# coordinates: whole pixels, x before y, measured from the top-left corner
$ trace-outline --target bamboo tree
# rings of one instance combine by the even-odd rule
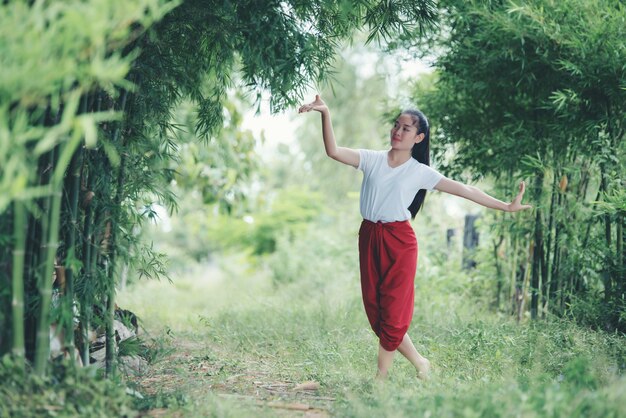
[[[542,298],[541,305],[543,310],[542,315],[544,318],[550,306],[550,291],[552,278],[551,271],[551,260],[552,262],[551,254],[552,242],[554,231],[555,206],[557,190],[557,176],[556,172],[552,172],[552,185],[550,189],[550,205],[548,213],[547,240],[545,248],[546,266],[546,275],[543,279],[542,286]]]
[[[530,308],[532,319],[536,319],[538,315],[538,310],[540,295],[539,293],[541,288],[540,280],[544,256],[543,228],[542,221],[542,212],[540,208],[537,208],[535,214],[534,237],[534,242],[532,258],[532,270],[530,282],[531,299]],[[534,187],[535,191],[534,196],[535,201],[540,201],[543,187],[543,173],[539,172],[535,177]]]
[[[506,166],[516,176],[541,175],[539,167],[527,163],[538,158],[543,160],[544,173],[553,175],[551,192],[540,195],[533,203],[538,210],[550,208],[548,213],[535,213],[534,230],[535,258],[531,283],[533,295],[530,305],[532,316],[537,317],[540,297],[556,314],[562,314],[575,297],[586,297],[588,288],[604,292],[607,306],[620,305],[616,289],[616,218],[604,212],[592,217],[590,207],[594,204],[586,199],[588,185],[600,184],[599,200],[606,201],[616,188],[624,187],[611,179],[623,177],[622,153],[618,145],[623,142],[623,132],[615,126],[623,123],[626,112],[626,90],[620,87],[624,76],[624,21],[626,10],[616,1],[584,0],[509,2],[468,2],[457,0],[440,1],[443,30],[430,40],[443,51],[436,64],[439,78],[434,93],[418,96],[434,125],[439,127],[437,141],[433,141],[434,156],[447,162],[445,174],[456,175],[469,172],[477,178],[489,175],[495,177],[497,185],[502,186],[501,170]],[[573,183],[571,191],[560,191],[555,186],[563,174]],[[588,167],[579,179],[569,175],[581,167]],[[623,327],[613,311],[610,322],[617,328]],[[421,47],[421,42],[402,42],[403,47]],[[601,268],[588,254],[590,250],[597,253]],[[458,153],[450,157],[449,150],[452,145]]]
[[[51,193],[51,197],[45,200],[51,202],[46,204],[49,208],[49,214],[44,208],[43,231],[43,236],[45,240],[45,251],[38,285],[39,291],[40,301],[37,324],[37,329],[35,345],[34,369],[37,374],[42,375],[46,374],[46,367],[49,354],[50,326],[50,307],[52,296],[52,284],[56,253],[58,246],[58,237],[61,196],[61,192],[52,182],[50,185]]]
[[[51,230],[59,225],[51,225],[54,221],[58,222],[58,215],[54,210],[54,187],[51,173],[56,163],[57,148],[55,146],[46,156],[47,165],[42,173],[42,184],[46,185],[48,189],[47,196],[42,199],[42,208],[40,216],[41,232],[38,253],[38,264],[32,266],[37,275],[38,309],[35,315],[33,368],[35,372],[41,376],[46,373],[46,367],[49,354],[50,324],[49,313],[52,296],[52,285],[55,257],[58,244],[57,240],[51,241],[55,238]]]
[[[40,289],[41,300],[38,324],[34,370],[41,375],[45,374],[47,361],[49,355],[50,305],[52,297],[52,281],[59,242],[59,230],[62,196],[63,178],[70,161],[82,139],[82,132],[75,131],[70,141],[61,146],[60,155],[54,166],[54,171],[50,182],[51,198],[45,263],[43,267],[43,274]],[[74,114],[78,101],[79,94],[75,94],[73,103],[68,104],[64,111]]]
[[[115,296],[116,292],[115,281],[115,270],[114,257],[111,257],[110,260],[106,260],[106,272],[105,276],[109,282],[108,285],[108,293],[106,296],[105,322],[106,336],[105,344],[106,348],[105,357],[105,372],[107,377],[112,377],[115,373],[116,367],[116,363],[115,359],[116,355],[116,347],[114,323],[115,317]]]
[[[20,368],[24,370],[25,358],[24,321],[24,263],[27,231],[26,210],[24,203],[19,201],[15,201],[13,210],[14,216],[13,229],[14,227],[14,236],[12,292],[12,333],[13,337],[12,352]]]
[[[120,141],[121,157],[118,170],[115,196],[113,200],[113,214],[112,218],[109,222],[111,234],[109,245],[109,251],[107,277],[109,281],[108,294],[106,300],[107,305],[106,314],[106,354],[105,365],[107,377],[115,373],[115,341],[114,330],[115,310],[116,276],[118,269],[116,264],[117,260],[116,251],[116,243],[120,229],[122,205],[125,183],[127,152],[126,148],[128,137],[123,134],[124,120],[115,129],[113,143]],[[122,112],[126,111],[129,93],[126,89],[122,95],[119,106]],[[140,80],[131,78],[139,84]]]
[[[93,285],[95,278],[95,272],[98,255],[98,247],[95,242],[94,223],[94,214],[95,200],[94,188],[96,175],[93,163],[95,151],[87,149],[84,153],[83,163],[81,168],[83,181],[86,181],[85,192],[81,207],[85,213],[82,229],[82,261],[83,271],[81,276],[82,284],[82,293],[79,298],[80,319],[79,328],[81,342],[80,349],[83,365],[88,366],[90,362],[90,349],[89,332],[91,324],[92,309],[94,301],[93,292]],[[98,113],[102,110],[103,92],[91,95],[93,102],[88,105],[88,110],[94,110]]]
[[[73,155],[69,170],[69,193],[67,197],[69,201],[69,216],[70,220],[67,235],[65,261],[66,276],[65,280],[64,303],[65,311],[64,316],[65,320],[64,335],[65,339],[64,344],[66,349],[69,351],[72,364],[74,364],[74,304],[75,292],[74,277],[76,246],[76,238],[78,226],[78,204],[80,188],[80,182],[82,151],[82,147],[79,147],[77,151]]]

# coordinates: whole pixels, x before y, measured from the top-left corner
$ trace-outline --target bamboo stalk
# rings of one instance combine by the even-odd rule
[[[83,228],[83,249],[82,253],[83,267],[83,280],[86,282],[84,288],[89,290],[89,284],[93,279],[93,272],[95,271],[98,254],[94,236],[94,196],[93,192],[95,181],[95,174],[93,169],[89,163],[89,156],[93,151],[85,151],[83,162],[83,170],[88,172],[82,177],[87,179],[87,193],[82,205],[85,212]],[[80,303],[80,327],[82,339],[81,352],[83,365],[90,365],[90,348],[89,333],[93,300],[91,293],[86,291]],[[96,112],[100,112],[102,107],[102,94],[99,93],[93,96],[91,104],[95,102]]]
[[[15,200],[14,205],[14,225],[13,223],[15,244],[13,252],[12,291],[12,353],[22,372],[25,366],[25,348],[24,325],[24,269],[26,238],[27,233],[26,214],[26,210],[23,202]]]
[[[496,288],[496,292],[494,304],[495,306],[495,310],[498,311],[500,307],[501,294],[503,286],[504,279],[502,276],[502,268],[501,264],[499,260],[498,251],[504,240],[504,236],[500,235],[498,242],[492,241],[493,245],[493,254],[496,270],[497,279]]]
[[[549,213],[547,233],[548,231],[547,242],[545,248],[545,264],[546,262],[545,276],[542,283],[542,301],[543,317],[547,313],[550,305],[550,292],[552,277],[551,261],[553,262],[551,255],[552,241],[554,234],[554,230],[555,206],[557,190],[557,174],[555,170],[553,174],[553,179],[551,193]]]
[[[85,282],[85,288],[88,288],[88,283],[92,281],[95,262],[96,258],[95,251],[95,246],[93,234],[93,213],[94,211],[92,203],[87,203],[86,212],[83,229],[83,266],[84,270],[83,279]],[[81,330],[82,340],[81,353],[84,366],[89,364],[89,352],[90,350],[89,333],[92,299],[89,293],[85,292],[80,302]],[[90,178],[89,183],[93,183],[93,177],[90,173]]]
[[[510,242],[509,248],[511,248],[511,252],[512,256],[510,258],[511,262],[510,273],[509,300],[511,303],[511,311],[514,315],[516,311],[516,302],[515,298],[516,296],[517,282],[516,278],[517,278],[518,264],[518,239],[513,238],[510,233],[508,238]]]
[[[531,270],[530,266],[532,262],[532,258],[534,253],[534,243],[532,240],[529,245],[527,257],[525,261],[525,265],[524,276],[521,289],[521,300],[517,314],[517,321],[521,322],[523,315],[525,307],[527,297],[528,289],[530,285],[530,270]]]
[[[605,301],[609,301],[612,297],[613,283],[610,272],[610,268],[606,262],[604,269]],[[612,232],[610,215],[607,213],[603,216],[604,224],[604,230],[606,246],[609,250],[612,246]],[[605,194],[608,190],[607,184],[608,182],[606,173],[607,169],[605,164],[600,163],[600,172],[601,176],[600,187],[601,194]]]
[[[109,249],[110,247],[110,254],[109,258],[110,264],[107,276],[109,279],[109,293],[107,299],[106,340],[105,371],[107,376],[113,375],[115,371],[114,350],[115,345],[114,338],[115,288],[115,284],[117,245],[117,238],[119,229],[121,205],[124,193],[123,189],[125,181],[125,177],[126,153],[124,149],[126,145],[126,136],[122,137],[121,149],[122,149],[116,187],[116,192],[113,204],[115,209],[111,223]],[[126,89],[121,98],[120,105],[121,111],[125,112],[129,93]],[[114,135],[114,142],[117,142],[121,136],[123,121],[116,129]]]
[[[617,281],[616,285],[617,289],[617,298],[623,298],[625,289],[624,285],[625,285],[626,270],[624,270],[624,237],[623,233],[624,215],[622,212],[619,212],[617,216],[616,228],[617,230],[616,243],[617,263],[616,265]]]
[[[91,260],[92,254],[92,249],[96,246],[93,242],[93,203],[90,201],[84,203],[85,217],[83,227],[83,249],[82,253],[83,269],[83,280],[86,282],[84,286],[86,288],[88,284],[92,279],[92,264]],[[80,347],[83,365],[89,365],[89,353],[90,347],[89,336],[90,318],[92,301],[86,291],[80,302],[80,325],[82,345]],[[89,174],[88,188],[88,194],[93,184],[93,175]]]
[[[550,298],[553,300],[555,310],[558,307],[562,312],[563,304],[563,287],[560,278],[560,266],[561,254],[560,241],[559,241],[563,224],[561,217],[555,219],[554,236],[554,243],[552,261],[553,259],[552,266],[550,277],[551,277],[550,292]],[[562,204],[562,195],[560,192],[557,196],[557,207],[561,208]]]
[[[39,265],[37,269],[37,289],[39,296],[39,310],[35,320],[35,335],[34,356],[33,360],[35,373],[43,376],[46,372],[46,363],[49,353],[49,320],[48,316],[52,293],[52,279],[53,265],[48,270],[48,253],[56,255],[56,247],[53,253],[50,244],[49,237],[50,223],[52,219],[51,215],[52,199],[52,192],[43,199],[41,218],[41,229],[39,254],[38,259]],[[48,156],[48,166],[44,168],[42,175],[43,179],[51,190],[52,184],[49,173],[54,165],[55,155],[56,149],[52,149]],[[52,260],[54,263],[54,256]]]
[[[73,364],[75,363],[74,352],[74,298],[75,290],[73,269],[67,263],[69,257],[74,258],[76,245],[76,232],[78,228],[78,205],[80,186],[80,162],[82,158],[82,147],[79,147],[72,157],[70,168],[70,184],[69,209],[70,223],[66,248],[66,263],[65,302],[64,306],[65,310],[65,318],[68,318],[64,332],[65,339],[64,344],[70,354],[70,358]]]
[[[109,294],[107,295],[106,316],[106,341],[105,364],[105,372],[107,377],[113,376],[115,372],[115,353],[116,355],[115,347],[114,320],[115,306],[114,263],[109,263],[107,260],[107,276],[110,280]]]
[[[544,256],[543,229],[543,225],[541,213],[541,209],[537,208],[536,213],[534,233],[534,244],[532,262],[531,268],[532,272],[532,276],[530,284],[531,296],[530,311],[531,309],[531,318],[536,320],[538,313],[540,283],[541,268],[543,263]],[[535,176],[535,201],[539,202],[541,198],[543,185],[543,172]]]
[[[49,217],[48,237],[46,247],[46,255],[42,278],[39,291],[41,297],[40,310],[38,321],[35,354],[35,361],[34,368],[36,373],[40,375],[46,375],[46,370],[47,360],[49,356],[50,322],[49,318],[52,293],[52,282],[56,252],[59,245],[58,240],[60,217],[60,211],[62,192],[51,185],[51,209]]]
[[[65,312],[63,316],[66,320],[64,326],[64,342],[65,349],[70,353],[71,364],[75,364],[74,320],[75,281],[73,267],[69,265],[68,260],[74,260],[76,256],[76,239],[78,227],[78,204],[80,187],[82,152],[82,148],[80,145],[72,156],[68,175],[66,179],[66,191],[69,195],[67,198],[67,210],[69,214],[70,222],[68,230],[66,234],[65,258],[64,262],[66,273],[64,292],[64,310]],[[89,94],[85,94],[82,98],[81,111],[83,114],[87,114],[88,108]]]
[[[45,262],[42,269],[43,273],[41,279],[39,291],[41,298],[37,328],[34,371],[40,375],[45,375],[47,362],[49,355],[50,309],[52,294],[53,274],[57,250],[59,246],[59,236],[60,214],[62,198],[62,180],[68,164],[81,139],[79,135],[75,134],[68,142],[60,147],[61,151],[57,163],[52,165],[54,171],[49,186],[51,191],[49,219],[48,214],[44,213],[44,220],[48,219],[48,232],[43,238],[47,238]]]
[[[24,273],[24,301],[25,305],[24,318],[24,327],[26,359],[34,363],[34,351],[36,335],[36,316],[32,309],[28,309],[29,306],[34,306],[33,299],[35,299],[37,292],[37,267],[39,264],[39,253],[38,249],[42,240],[41,235],[41,230],[38,218],[34,212],[38,212],[38,206],[35,202],[31,202],[32,206],[32,210],[27,213],[27,236],[25,260]],[[38,163],[38,172],[43,172],[40,168]]]

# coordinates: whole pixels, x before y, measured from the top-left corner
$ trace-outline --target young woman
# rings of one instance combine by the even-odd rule
[[[430,362],[418,353],[407,332],[413,315],[414,297],[414,279],[416,271],[418,246],[409,219],[414,218],[424,199],[426,190],[437,190],[462,197],[489,208],[512,212],[532,207],[521,203],[525,188],[524,182],[520,182],[519,193],[511,203],[506,203],[490,196],[475,187],[466,185],[447,178],[429,166],[429,124],[423,113],[416,110],[403,111],[396,119],[390,133],[391,148],[384,151],[358,150],[337,146],[332,126],[330,110],[317,94],[314,102],[300,106],[299,113],[314,111],[321,112],[323,141],[327,155],[335,160],[362,170],[364,174],[360,198],[360,209],[363,220],[359,232],[359,250],[362,296],[367,316],[373,330],[379,338],[378,367],[377,379],[386,378],[396,350],[408,359],[416,369],[419,377],[424,379],[429,376]]]

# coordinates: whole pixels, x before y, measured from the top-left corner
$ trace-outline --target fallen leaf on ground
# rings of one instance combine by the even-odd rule
[[[311,381],[309,381],[301,383],[294,387],[293,391],[306,390],[317,390],[321,387],[320,386],[319,382]]]

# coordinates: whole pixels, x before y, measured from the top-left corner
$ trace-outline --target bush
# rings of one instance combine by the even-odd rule
[[[107,418],[112,417],[134,417],[137,413],[133,410],[131,399],[126,395],[125,387],[117,382],[99,377],[96,368],[72,368],[64,364],[56,364],[54,372],[50,377],[42,377],[30,372],[25,373],[18,368],[11,358],[7,355],[0,360],[0,417],[74,417],[78,416]]]

